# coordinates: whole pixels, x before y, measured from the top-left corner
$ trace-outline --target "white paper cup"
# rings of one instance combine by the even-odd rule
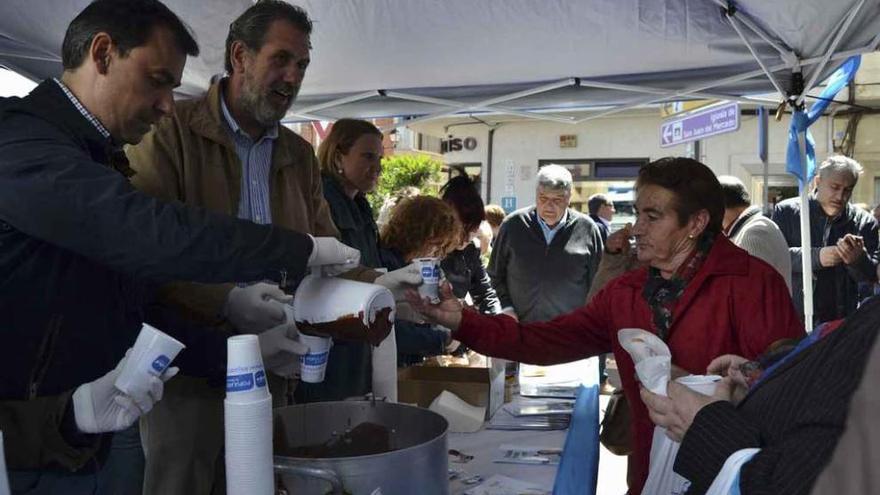
[[[322,337],[300,334],[300,341],[309,347],[309,351],[300,357],[300,377],[301,381],[309,383],[319,383],[324,380],[332,339],[326,337]]]
[[[368,326],[375,321],[378,311],[390,307],[389,321],[394,322],[395,302],[390,290],[378,285],[336,278],[329,278],[310,275],[303,279],[296,291],[293,303],[293,316],[297,322],[306,322],[313,324],[330,322],[349,317],[362,318],[364,325]],[[289,319],[291,315],[286,309],[286,313]]]
[[[231,402],[236,402],[240,403],[260,400],[269,396],[266,380],[266,376],[261,357],[258,337],[254,335],[240,335],[231,337],[227,341],[227,370],[226,399]]]
[[[701,394],[710,396],[713,395],[718,382],[720,381],[722,377],[717,375],[689,375],[676,379],[675,381]]]
[[[433,303],[439,302],[439,285],[441,273],[440,268],[440,258],[435,257],[417,258],[412,261],[419,263],[421,274],[424,282],[418,288],[418,292],[422,298],[427,298]]]
[[[185,345],[170,336],[147,324],[143,324],[141,330],[121,372],[115,382],[115,387],[122,392],[135,397],[143,397],[150,391],[150,376],[157,377],[161,376]]]

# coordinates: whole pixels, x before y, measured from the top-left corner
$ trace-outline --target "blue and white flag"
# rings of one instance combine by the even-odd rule
[[[787,164],[786,171],[798,177],[802,187],[811,180],[815,172],[815,143],[808,128],[821,116],[833,98],[852,80],[860,65],[861,56],[853,56],[846,60],[828,79],[826,88],[822,92],[807,112],[800,110],[795,110],[792,116],[789,132],[789,138],[786,158]],[[807,178],[803,177],[803,168],[800,155],[799,141],[802,137],[806,139]]]

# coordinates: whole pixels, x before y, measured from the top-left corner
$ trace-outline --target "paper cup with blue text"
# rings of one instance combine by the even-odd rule
[[[439,294],[439,285],[441,276],[440,263],[440,258],[434,257],[429,257],[425,258],[419,258],[412,260],[419,264],[423,282],[418,288],[419,295],[423,298],[427,298],[433,303],[437,303],[440,301]]]
[[[185,345],[170,336],[147,324],[143,324],[140,332],[123,368],[114,384],[117,389],[133,397],[144,397],[150,391],[150,376],[157,377],[161,376]]]
[[[264,399],[270,395],[267,386],[266,375],[263,365],[258,337],[254,335],[239,335],[228,338],[227,343],[227,365],[226,400],[235,403],[248,403]]]
[[[299,334],[299,340],[309,347],[309,351],[300,357],[300,377],[301,381],[309,383],[319,383],[324,380],[332,339],[327,337],[321,337],[303,334]]]

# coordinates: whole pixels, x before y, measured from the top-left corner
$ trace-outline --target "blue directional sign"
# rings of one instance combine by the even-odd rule
[[[690,114],[666,120],[661,124],[660,133],[660,147],[668,147],[721,134],[737,131],[740,126],[740,117],[739,104],[735,102],[729,102],[705,108]]]

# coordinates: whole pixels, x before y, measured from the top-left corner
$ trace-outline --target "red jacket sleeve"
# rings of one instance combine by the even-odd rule
[[[546,322],[520,323],[506,315],[482,315],[470,310],[465,310],[459,328],[452,336],[474,350],[483,354],[530,364],[549,365],[574,361],[612,351],[611,342],[609,338],[609,319],[607,313],[609,307],[607,291],[603,291],[595,297],[590,304]]]

